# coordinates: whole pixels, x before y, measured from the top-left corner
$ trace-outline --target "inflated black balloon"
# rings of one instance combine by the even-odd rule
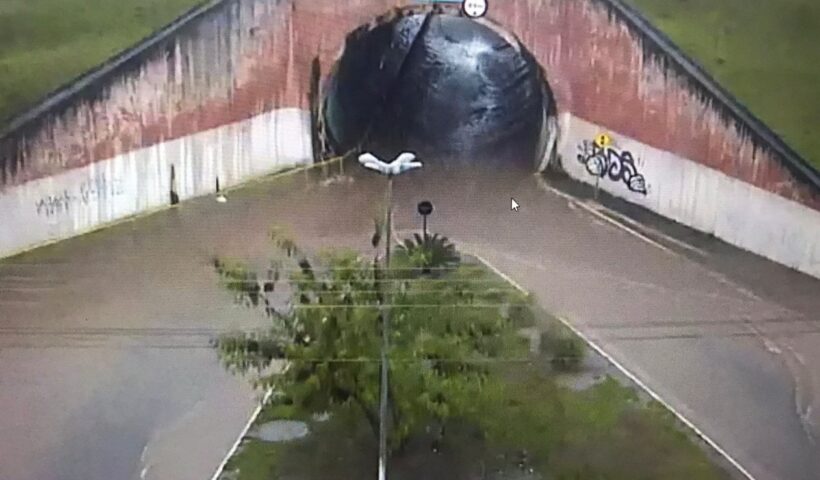
[[[514,39],[509,40],[493,28],[469,18],[442,13],[404,15],[370,29],[365,27],[349,35],[343,53],[330,80],[326,99],[325,117],[329,139],[339,153],[361,146],[360,150],[371,151],[388,161],[402,151],[414,151],[423,162],[522,167],[531,170],[543,153],[545,141],[545,114],[549,109],[551,96],[540,69],[531,55]]]

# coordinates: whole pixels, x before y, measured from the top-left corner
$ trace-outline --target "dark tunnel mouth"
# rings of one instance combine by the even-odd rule
[[[485,19],[471,19],[461,14],[460,10],[436,8],[425,11],[410,7],[394,9],[370,23],[361,25],[350,32],[328,75],[323,78],[318,100],[325,154],[338,156],[371,151],[389,161],[401,150],[421,151],[421,156],[436,158],[448,163],[468,163],[483,156],[490,157],[499,151],[498,159],[516,158],[509,165],[540,171],[555,160],[555,149],[558,134],[556,101],[545,71],[523,43],[511,32],[498,23]],[[475,31],[476,38],[496,36],[504,42],[503,48],[491,52],[493,56],[514,53],[514,60],[524,66],[526,88],[522,97],[532,101],[521,104],[521,99],[516,99],[530,115],[508,132],[502,132],[485,155],[472,150],[473,144],[463,145],[457,142],[441,151],[437,150],[443,142],[431,146],[425,145],[427,138],[417,136],[412,128],[405,141],[392,143],[401,144],[402,148],[390,145],[391,141],[383,141],[384,130],[375,133],[369,125],[365,134],[361,131],[351,134],[339,131],[339,125],[347,125],[347,121],[334,119],[334,114],[346,119],[352,115],[337,106],[336,113],[332,104],[348,94],[346,82],[356,85],[367,80],[367,71],[358,77],[350,74],[349,57],[364,55],[355,51],[377,48],[387,51],[396,46],[386,33],[395,34],[402,20],[419,22],[419,16],[424,19],[395,69],[397,74],[387,82],[386,93],[374,103],[381,111],[395,109],[393,117],[400,116],[405,106],[399,105],[409,97],[396,101],[389,92],[405,79],[403,70],[417,67],[413,49],[420,43],[425,44],[421,48],[429,50],[428,44],[438,41],[435,34],[432,41],[425,38],[432,23],[438,19],[437,28],[453,17],[466,31]],[[501,103],[475,108],[469,113],[485,114],[505,108]],[[372,115],[368,121],[373,124],[387,124],[380,115]],[[470,142],[484,142],[484,137],[474,135]],[[459,46],[458,38],[445,38],[452,43]],[[422,116],[433,116],[422,108]],[[445,62],[443,72],[453,65]],[[488,91],[497,86],[489,81]],[[464,122],[464,118],[456,117],[457,122]],[[383,67],[386,54],[380,58]],[[510,145],[514,143],[521,144],[520,148]],[[508,147],[512,153],[504,153]]]

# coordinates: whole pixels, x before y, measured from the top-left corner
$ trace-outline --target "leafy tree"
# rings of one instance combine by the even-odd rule
[[[477,416],[478,399],[492,396],[500,390],[490,374],[491,362],[518,342],[505,302],[511,298],[499,296],[497,289],[473,282],[483,271],[456,269],[444,281],[423,276],[408,278],[382,272],[375,262],[348,251],[329,252],[311,259],[280,232],[273,233],[273,241],[283,255],[273,260],[268,270],[260,274],[243,264],[215,260],[214,265],[227,289],[235,293],[238,301],[265,314],[273,323],[265,331],[227,335],[217,342],[221,358],[230,369],[254,375],[257,386],[271,388],[299,407],[311,413],[330,411],[340,405],[356,405],[378,438],[379,359],[383,313],[390,313],[390,441],[392,448],[400,447],[409,436],[432,423],[443,425],[448,418]],[[434,259],[447,258],[449,264],[458,254],[441,240],[435,242],[443,247]],[[397,251],[395,265],[410,264],[410,259]]]

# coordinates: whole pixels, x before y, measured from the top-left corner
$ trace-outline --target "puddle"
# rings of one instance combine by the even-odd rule
[[[276,420],[257,426],[248,436],[267,442],[285,442],[295,440],[307,436],[309,432],[307,424],[301,421],[285,420]]]

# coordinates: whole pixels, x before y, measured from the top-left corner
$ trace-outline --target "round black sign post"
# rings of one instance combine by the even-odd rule
[[[427,201],[423,201],[417,204],[417,209],[418,213],[423,216],[423,237],[426,244],[427,241],[427,216],[433,212],[433,206],[431,202]]]

